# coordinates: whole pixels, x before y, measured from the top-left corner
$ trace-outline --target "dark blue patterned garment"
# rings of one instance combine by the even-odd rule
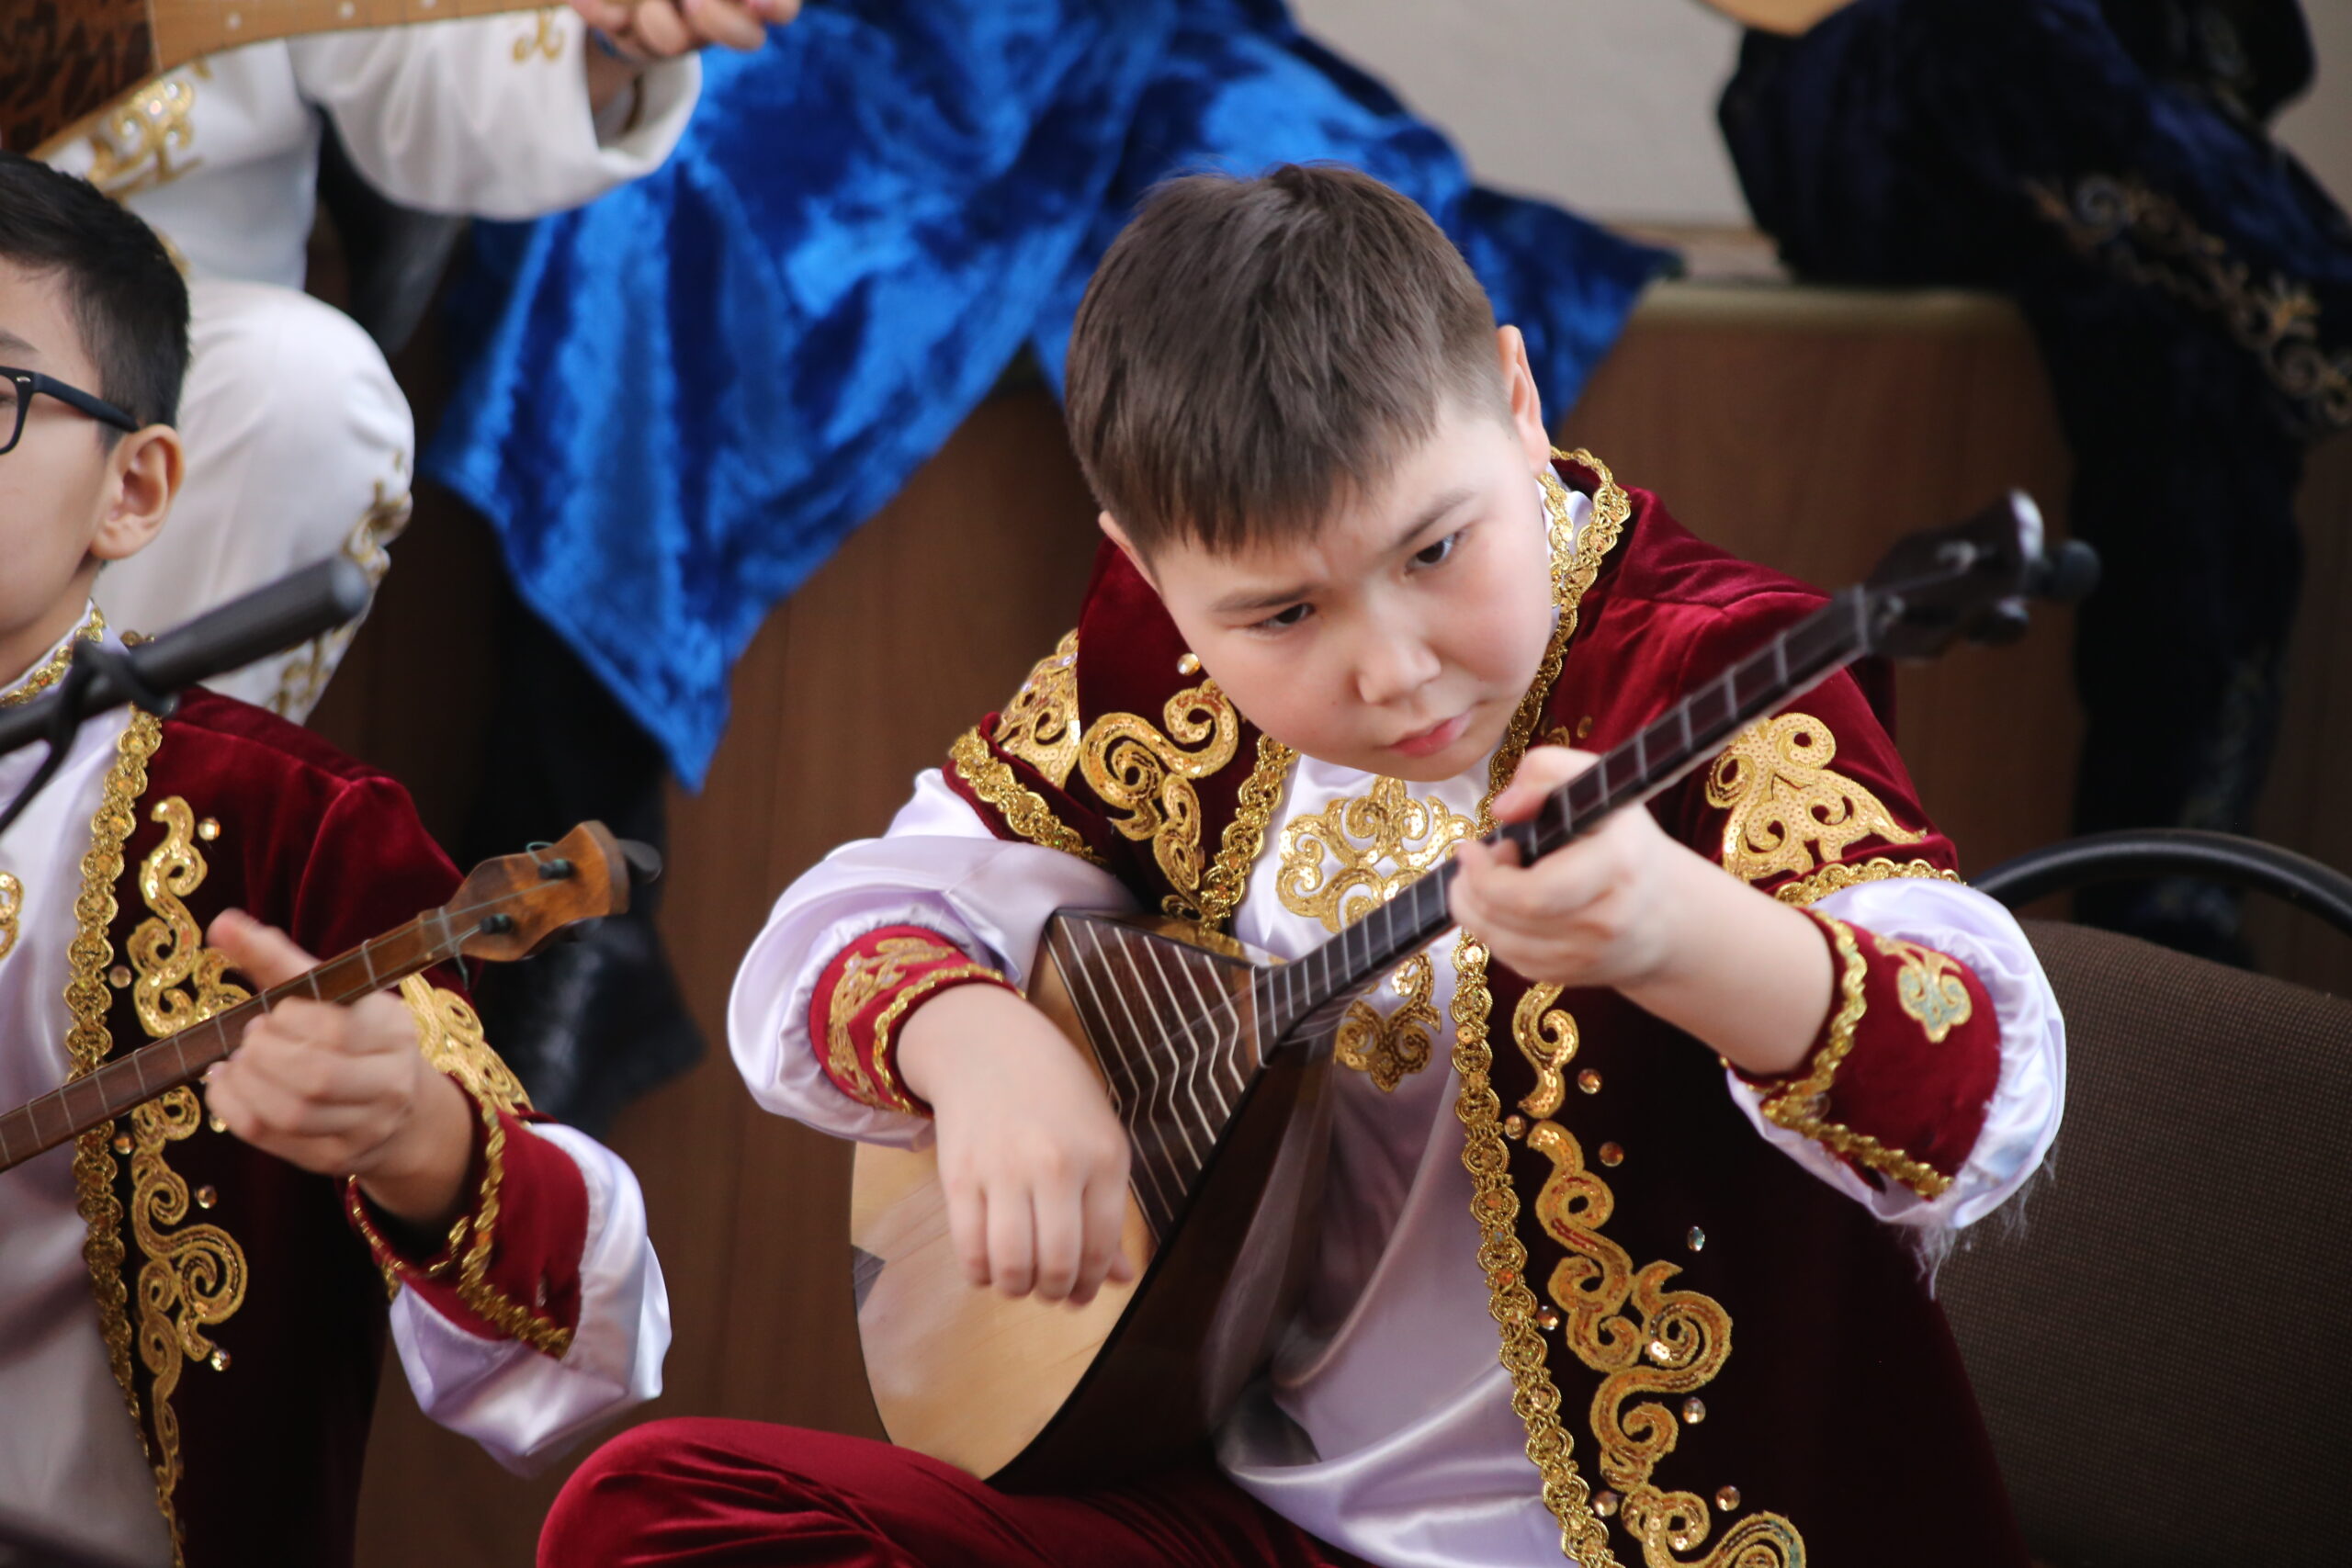
[[[1987,286],[2015,296],[2036,330],[2076,465],[2071,527],[2102,552],[2106,579],[2078,616],[2077,678],[2087,722],[2075,817],[2081,831],[2162,825],[2247,831],[2275,738],[2284,649],[2300,585],[2301,543],[2291,509],[2308,442],[2352,423],[2352,225],[2307,173],[2264,133],[2263,118],[2310,80],[2310,43],[2294,0],[1860,0],[1797,39],[1750,35],[1719,112],[1752,209],[1800,275],[1836,282]],[[2084,908],[2102,920],[2224,956],[2234,953],[2234,905],[2213,890],[2173,883],[2153,890],[2091,890]]]
[[[1301,36],[1275,0],[865,0],[809,8],[753,56],[707,52],[703,100],[680,148],[663,169],[582,209],[526,225],[481,225],[455,302],[459,388],[423,467],[489,518],[521,594],[616,695],[689,782],[699,781],[726,721],[729,670],[765,615],[937,450],[1025,347],[1057,385],[1070,320],[1091,267],[1144,189],[1170,174],[1211,167],[1249,174],[1278,162],[1336,159],[1363,167],[1421,201],[1464,250],[1504,318],[1524,330],[1543,396],[1563,410],[1615,337],[1640,288],[1669,260],[1553,208],[1476,188],[1451,146],[1376,83]]]

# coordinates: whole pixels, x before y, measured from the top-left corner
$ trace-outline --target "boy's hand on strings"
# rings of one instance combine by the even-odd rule
[[[1763,1077],[1790,1073],[1803,1062],[1827,1013],[1831,977],[1827,947],[1814,922],[1797,909],[1755,889],[1668,836],[1646,809],[1633,807],[1612,813],[1595,832],[1522,867],[1515,846],[1464,842],[1455,852],[1462,867],[1451,891],[1451,910],[1498,959],[1532,980],[1570,987],[1608,987],[1700,1040],[1747,1072]],[[1513,783],[1493,804],[1498,823],[1532,818],[1550,793],[1600,760],[1592,754],[1544,746],[1528,752]]]
[[[1455,853],[1461,868],[1451,891],[1451,910],[1498,958],[1530,979],[1560,986],[1634,988],[1656,976],[1672,958],[1676,933],[1674,896],[1690,871],[1712,868],[1666,835],[1646,810],[1617,811],[1591,834],[1527,867],[1521,864],[1516,845],[1464,841]],[[1547,745],[1528,751],[1512,783],[1493,803],[1495,820],[1508,825],[1532,818],[1550,793],[1600,760],[1591,754]]]
[[[1015,1297],[1030,1294],[1082,1306],[1092,1300],[1105,1280],[1123,1283],[1136,1279],[1136,1267],[1120,1244],[1127,1194],[1129,1142],[1087,1060],[1042,1013],[1012,992],[992,986],[965,986],[941,992],[919,1007],[903,1024],[898,1045],[899,1077],[934,1109],[940,1181],[948,1203],[951,1235],[969,1282]]]
[[[409,1009],[393,996],[379,993],[347,1007],[307,999],[284,999],[247,1027],[233,1054],[206,1074],[208,1110],[243,1141],[309,1171],[332,1177],[355,1176],[370,1200],[389,1214],[421,1230],[438,1231],[458,1214],[472,1157],[472,1111],[462,1089],[425,1061]],[[207,940],[259,988],[280,985],[315,967],[317,961],[283,933],[235,909],[215,919]]]

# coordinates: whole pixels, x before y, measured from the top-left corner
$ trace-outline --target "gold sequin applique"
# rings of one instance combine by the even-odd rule
[[[967,963],[966,953],[947,943],[920,936],[883,937],[871,952],[851,954],[827,1004],[827,1060],[834,1077],[868,1105],[908,1111],[914,1107],[893,1081],[885,1091],[876,1086],[865,1070],[849,1026],[878,996],[902,984],[910,968],[947,960]]]
[[[1384,1014],[1370,1000],[1361,998],[1350,1004],[1336,1034],[1335,1057],[1342,1066],[1366,1073],[1377,1089],[1391,1093],[1404,1078],[1424,1068],[1430,1062],[1433,1034],[1442,1019],[1431,1002],[1434,980],[1433,964],[1425,953],[1408,959],[1390,977],[1388,986],[1403,1002],[1393,1011]]]
[[[1881,880],[1912,878],[1962,881],[1958,874],[1919,859],[1902,863],[1884,857],[1875,857],[1859,863],[1835,862],[1822,866],[1807,876],[1785,884],[1773,891],[1776,898],[1802,908],[1828,895],[1854,886]]]
[[[1193,781],[1213,775],[1232,761],[1238,746],[1239,716],[1212,678],[1171,696],[1163,707],[1164,731],[1138,715],[1118,713],[1102,716],[1088,727],[1080,745],[1080,766],[1086,783],[1114,814],[1111,825],[1128,839],[1150,843],[1158,868],[1175,890],[1164,902],[1168,912],[1198,920],[1203,916],[1199,897],[1205,865],[1202,847],[1201,808]]]
[[[476,1100],[509,1113],[528,1112],[532,1107],[525,1087],[488,1043],[480,1017],[462,997],[417,975],[403,979],[398,989],[416,1025],[420,1052],[436,1070],[457,1078]]]
[[[1052,653],[1034,666],[1018,693],[999,716],[991,737],[1000,749],[1028,763],[1057,788],[1064,786],[1078,760],[1080,736],[1077,667],[1079,633],[1075,629],[1063,636]]]
[[[0,694],[0,709],[28,704],[61,681],[69,669],[76,643],[100,641],[107,626],[103,615],[94,608],[90,615],[67,640],[13,686]]]
[[[1400,778],[1377,777],[1365,795],[1334,800],[1321,812],[1297,817],[1283,828],[1277,893],[1284,909],[1317,920],[1332,933],[1355,921],[1441,862],[1475,829],[1471,818],[1453,812],[1436,795],[1416,801]]]
[[[1102,861],[1078,831],[1060,820],[1044,798],[1023,785],[1010,766],[995,756],[977,728],[962,734],[950,749],[950,761],[956,773],[1021,839],[1100,864]]]
[[[1913,843],[1925,836],[1899,825],[1871,791],[1828,768],[1838,748],[1826,726],[1810,716],[1791,712],[1743,730],[1716,761],[1705,785],[1708,804],[1729,812],[1722,834],[1722,864],[1751,884],[1780,874],[1804,876],[1821,863],[1839,860],[1847,846],[1873,834],[1894,843]]]
[[[106,195],[119,201],[170,183],[200,164],[201,158],[178,156],[192,149],[195,133],[193,119],[197,79],[209,79],[209,63],[198,59],[186,73],[175,73],[151,83],[100,113],[87,137],[93,159],[85,178]]]
[[[0,872],[0,959],[5,959],[13,949],[18,939],[20,919],[24,901],[24,889],[20,879],[9,873]]]
[[[1574,1057],[1580,1040],[1574,1016],[1553,1006],[1564,989],[1556,985],[1531,985],[1513,1012],[1513,1040],[1536,1074],[1536,1087],[1520,1101],[1521,1111],[1540,1119],[1555,1114],[1566,1099],[1565,1066]]]
[[[1901,962],[1896,977],[1897,1000],[1905,1012],[1921,1026],[1930,1043],[1941,1043],[1953,1029],[1968,1021],[1973,1015],[1973,1001],[1961,976],[1961,964],[1948,954],[1905,940],[1876,935],[1873,940],[1880,953]]]

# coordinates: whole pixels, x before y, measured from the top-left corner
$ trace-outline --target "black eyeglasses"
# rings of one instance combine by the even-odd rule
[[[141,423],[127,412],[114,404],[46,375],[0,366],[0,455],[11,451],[21,436],[28,411],[35,394],[45,394],[87,416],[129,433],[141,429]]]

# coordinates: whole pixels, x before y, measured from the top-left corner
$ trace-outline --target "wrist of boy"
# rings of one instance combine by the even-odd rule
[[[463,1089],[441,1072],[425,1066],[424,1080],[402,1122],[351,1174],[362,1192],[379,1211],[401,1225],[422,1234],[442,1231],[463,1210],[474,1151],[474,1106]]]

